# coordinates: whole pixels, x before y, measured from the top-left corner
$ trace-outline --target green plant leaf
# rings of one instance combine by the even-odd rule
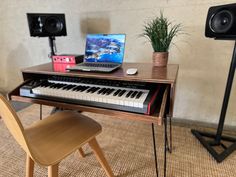
[[[164,17],[163,12],[160,12],[160,17],[157,17],[151,20],[144,25],[143,33],[140,35],[145,37],[150,41],[153,48],[154,52],[167,52],[169,49],[171,42],[175,36],[176,37],[182,31],[181,26],[181,24],[178,24],[172,25],[172,23],[168,21],[168,19]]]

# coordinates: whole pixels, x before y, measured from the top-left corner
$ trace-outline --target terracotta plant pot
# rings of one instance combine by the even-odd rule
[[[153,65],[155,66],[162,67],[166,67],[168,62],[168,52],[153,52]]]

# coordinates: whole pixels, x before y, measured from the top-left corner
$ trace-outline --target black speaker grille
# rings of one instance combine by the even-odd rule
[[[51,17],[47,18],[45,22],[45,31],[51,34],[55,34],[56,32],[56,34],[62,31],[63,27],[63,22],[61,21],[62,20],[54,16]]]
[[[229,31],[232,27],[233,26],[234,18],[233,13],[227,10],[223,10],[219,12],[212,16],[212,18],[210,20],[209,25],[212,31],[216,33],[225,33]]]

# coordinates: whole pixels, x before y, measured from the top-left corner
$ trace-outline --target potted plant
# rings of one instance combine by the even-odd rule
[[[159,17],[157,17],[152,20],[148,22],[144,25],[144,32],[140,35],[146,37],[147,37],[151,43],[152,46],[154,51],[153,54],[153,65],[156,66],[161,66],[163,67],[167,65],[168,59],[168,51],[173,38],[179,34],[181,30],[181,24],[177,24],[173,25],[168,19],[164,17],[162,12],[161,12]]]

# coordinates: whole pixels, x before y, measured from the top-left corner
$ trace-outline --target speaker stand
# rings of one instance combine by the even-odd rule
[[[227,136],[222,136],[226,112],[227,111],[228,103],[232,86],[236,65],[236,42],[235,42],[232,59],[228,75],[228,77],[225,91],[221,112],[220,117],[216,134],[207,132],[203,132],[196,130],[191,130],[192,134],[196,136],[196,137],[201,143],[215,159],[217,162],[221,162],[233,152],[236,148],[236,138],[231,137]],[[218,150],[221,148],[221,151]]]
[[[50,51],[49,58],[53,59],[52,58],[52,56],[55,55],[56,47],[55,41],[55,37],[53,36],[49,36],[49,44],[51,52]]]

